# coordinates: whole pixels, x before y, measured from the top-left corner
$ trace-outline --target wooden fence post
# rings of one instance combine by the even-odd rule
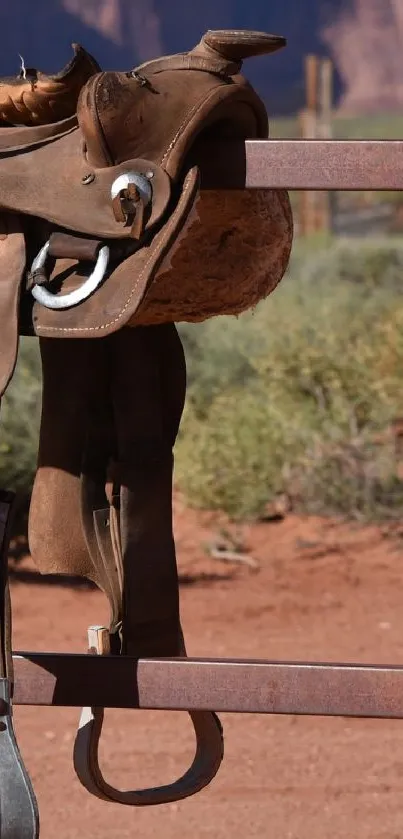
[[[320,59],[314,55],[307,55],[305,61],[306,108],[299,113],[299,132],[302,139],[332,139],[333,72],[333,65],[330,59]],[[306,236],[318,231],[330,231],[332,227],[332,221],[334,205],[334,195],[327,192],[311,192],[301,192],[299,207],[299,224],[300,234]]]

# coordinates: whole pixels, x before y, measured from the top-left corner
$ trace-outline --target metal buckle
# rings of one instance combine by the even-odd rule
[[[111,193],[112,205],[114,216],[117,222],[124,223],[128,223],[131,219],[131,234],[132,238],[139,239],[143,231],[145,215],[145,209],[151,202],[153,193],[150,178],[153,177],[153,171],[146,174],[130,171],[117,177],[111,187]]]

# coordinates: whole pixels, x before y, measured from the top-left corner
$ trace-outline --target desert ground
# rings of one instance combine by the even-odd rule
[[[41,839],[131,839],[135,837],[240,839],[339,839],[400,839],[403,835],[403,722],[295,717],[222,715],[226,752],[222,769],[209,788],[190,800],[157,808],[131,809],[98,801],[81,788],[73,772],[72,749],[78,717],[77,709],[42,709],[19,707],[15,709],[17,735],[38,796],[41,818]],[[211,514],[191,511],[176,498],[175,525],[181,581],[181,611],[188,649],[190,655],[379,663],[403,662],[403,528],[395,526],[371,527],[291,515],[280,521],[231,528]],[[191,726],[183,713],[114,711],[107,712],[101,758],[106,776],[116,784],[132,788],[173,779],[184,770],[192,750]],[[87,587],[55,586],[32,574],[29,557],[12,568],[14,649],[85,651],[87,625],[106,621],[108,608],[102,594]],[[226,564],[211,557],[211,546],[222,540],[224,536],[239,541],[258,565]]]

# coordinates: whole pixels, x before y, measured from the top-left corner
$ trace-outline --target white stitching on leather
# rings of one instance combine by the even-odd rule
[[[164,163],[170,152],[174,147],[179,137],[189,120],[197,111],[200,107],[200,103],[197,103],[197,105],[193,106],[186,114],[184,119],[164,154],[160,161],[160,166]]]
[[[154,251],[150,256],[139,275],[131,291],[129,298],[118,316],[113,320],[107,323],[94,327],[38,327],[36,334],[40,335],[42,331],[46,333],[50,332],[69,333],[92,332],[101,331],[112,326],[120,321],[129,306],[138,286],[147,270],[148,267],[155,255]],[[171,216],[168,223],[160,246],[164,245],[171,231],[173,225],[172,222],[173,216]],[[189,182],[184,188],[181,197],[185,199],[191,188],[192,184]]]
[[[209,99],[214,97],[216,91],[222,87],[222,83],[216,85],[210,93],[208,97],[197,103],[186,113],[185,117],[182,122],[175,135],[171,141],[164,154],[160,161],[160,166],[164,163],[167,157],[174,147],[180,135],[191,117],[195,115],[209,100]]]

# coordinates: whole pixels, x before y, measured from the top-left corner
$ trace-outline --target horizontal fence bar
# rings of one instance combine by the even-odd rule
[[[202,169],[202,185],[203,189],[220,188],[267,188],[297,190],[376,190],[403,190],[403,141],[371,140],[255,140],[243,142],[223,142],[222,147],[217,143],[212,146],[203,146]]]
[[[23,652],[13,655],[15,674],[14,703],[25,705],[82,706],[177,710],[208,710],[243,713],[308,715],[403,719],[403,666],[378,666],[213,659],[136,659],[128,657]]]

